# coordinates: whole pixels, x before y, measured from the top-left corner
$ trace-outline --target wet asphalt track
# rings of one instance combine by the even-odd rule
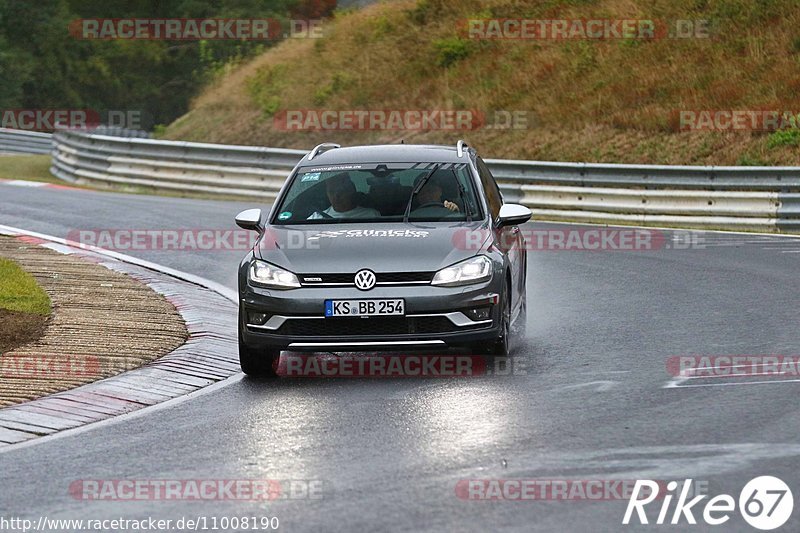
[[[493,502],[461,500],[455,486],[462,479],[692,479],[706,481],[712,494],[729,493],[735,497],[750,478],[768,474],[780,476],[800,497],[798,382],[770,379],[767,383],[746,384],[753,379],[726,379],[727,386],[668,387],[667,357],[690,354],[800,354],[799,280],[800,240],[773,237],[703,233],[698,248],[635,252],[538,251],[529,253],[529,335],[512,360],[518,375],[452,379],[282,379],[275,381],[237,380],[189,401],[79,433],[0,454],[0,516],[67,518],[156,518],[177,520],[182,517],[278,516],[284,531],[493,531],[616,531],[641,529],[620,525],[626,501]],[[75,228],[233,228],[232,217],[247,204],[78,191],[22,188],[0,184],[0,223],[62,237]],[[82,479],[210,479],[320,480],[322,499],[289,499],[270,503],[166,501],[134,502],[82,501],[69,496],[69,483]],[[131,254],[235,287],[235,271],[242,252],[178,252],[144,251]],[[716,530],[754,531],[735,512],[730,522]],[[800,501],[784,531],[800,530]],[[710,528],[683,524],[667,530],[705,531]],[[533,228],[561,227],[536,223]]]

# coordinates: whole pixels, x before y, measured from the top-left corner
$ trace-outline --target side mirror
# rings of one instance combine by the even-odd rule
[[[250,209],[239,213],[235,218],[235,221],[238,226],[246,230],[250,230],[260,232],[264,229],[261,224],[261,218],[262,214],[261,209]]]
[[[516,204],[509,203],[501,205],[497,221],[497,226],[500,227],[517,225],[522,224],[531,219],[532,213],[530,209],[522,205]]]

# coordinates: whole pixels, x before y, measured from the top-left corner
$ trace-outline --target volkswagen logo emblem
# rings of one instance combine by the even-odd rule
[[[376,283],[376,277],[375,273],[370,270],[366,269],[362,269],[355,274],[355,286],[360,290],[364,290],[364,291],[372,289]]]

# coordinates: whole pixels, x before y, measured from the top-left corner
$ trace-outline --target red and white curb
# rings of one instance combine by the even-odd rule
[[[173,303],[186,323],[189,337],[185,344],[172,352],[140,368],[56,394],[0,409],[0,448],[4,451],[39,437],[51,435],[154,406],[186,395],[227,379],[240,372],[238,361],[236,292],[208,280],[117,253],[83,246],[58,238],[0,225],[0,234],[8,235],[67,254],[72,254],[130,276],[144,283]]]

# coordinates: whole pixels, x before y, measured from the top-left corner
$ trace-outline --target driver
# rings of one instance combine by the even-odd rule
[[[358,205],[356,199],[356,188],[347,173],[340,173],[326,180],[325,184],[327,197],[330,202],[330,207],[321,212],[315,212],[307,218],[308,220],[326,218],[375,218],[381,216],[379,212],[375,209]]]
[[[458,205],[454,202],[442,199],[443,191],[443,177],[435,175],[430,177],[423,187],[416,195],[416,205],[415,209],[430,207],[435,204],[446,208],[451,211],[460,211]],[[423,178],[419,177],[418,180]]]

